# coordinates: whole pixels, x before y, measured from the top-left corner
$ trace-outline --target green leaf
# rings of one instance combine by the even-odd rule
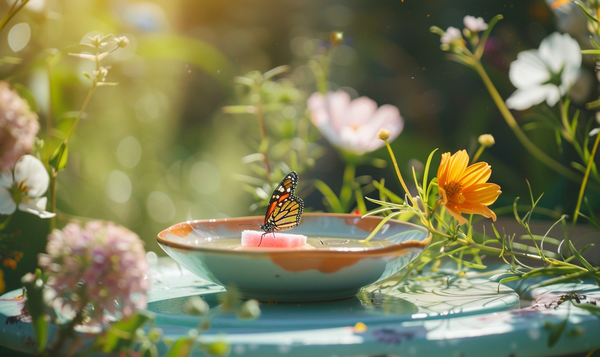
[[[274,68],[268,71],[263,74],[263,78],[265,81],[270,79],[280,74],[290,71],[290,66],[288,65],[283,65]]]
[[[576,1],[575,4],[580,7],[580,8],[588,19],[593,22],[598,23],[599,23],[599,20],[592,16],[583,5]],[[582,52],[583,54],[583,51]]]
[[[345,213],[342,207],[339,199],[331,189],[326,183],[320,180],[314,180],[313,184],[321,193],[325,198],[330,207],[331,212],[338,213]]]
[[[38,112],[38,109],[37,104],[35,98],[28,88],[27,88],[23,85],[19,83],[15,83],[11,85],[13,86],[13,88],[18,92],[19,96],[25,100],[29,105],[31,111],[36,112]]]
[[[66,167],[67,161],[68,151],[67,144],[64,140],[55,150],[52,155],[49,161],[49,165],[57,172],[62,170]]]
[[[510,276],[512,277],[507,277],[502,279],[497,283],[499,284],[503,284],[511,281],[515,281],[521,279],[521,277],[519,276]]]
[[[582,264],[591,272],[595,272],[596,270],[580,253],[574,246],[571,240],[569,240],[569,244],[571,249],[573,253]]]
[[[547,344],[548,348],[552,348],[558,342],[564,331],[567,325],[568,319],[565,319],[565,320],[558,324],[551,324],[551,329],[549,338]]]
[[[439,149],[435,148],[429,155],[425,165],[423,176],[423,181],[422,183],[424,188],[426,188],[425,193],[425,197],[428,199],[429,195],[428,174],[429,172],[431,161],[435,152]]]
[[[465,265],[467,267],[477,269],[485,269],[488,267],[487,266],[480,264],[473,263],[468,261],[457,258],[451,255],[448,255],[449,257],[458,263]]]
[[[135,341],[135,331],[143,327],[148,321],[154,318],[155,315],[144,312],[138,312],[126,320],[122,320],[114,323],[110,326],[104,337],[96,340],[95,345],[99,347],[102,346],[102,352],[117,352],[124,348],[131,347]]]
[[[179,339],[174,343],[172,348],[169,351],[165,357],[182,357],[189,356],[191,351],[193,348],[197,338],[188,337],[184,337]]]
[[[222,112],[228,114],[248,114],[255,113],[255,107],[250,105],[232,105],[230,106],[226,106],[222,107]]]

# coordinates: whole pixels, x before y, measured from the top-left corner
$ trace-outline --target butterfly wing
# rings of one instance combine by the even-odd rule
[[[286,230],[298,226],[300,221],[304,206],[303,200],[295,196],[291,196],[275,206],[270,216],[267,217],[265,225],[273,227],[273,230]]]
[[[293,195],[298,182],[298,174],[294,170],[286,176],[275,189],[271,197],[265,216],[264,223],[261,227],[265,232],[271,232],[277,230],[283,230],[295,227],[299,224],[304,205],[302,199]]]

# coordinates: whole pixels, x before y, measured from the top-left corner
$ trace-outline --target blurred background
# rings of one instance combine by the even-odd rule
[[[252,115],[223,114],[221,107],[241,103],[233,78],[255,70],[264,72],[281,65],[290,65],[290,71],[281,75],[298,88],[297,98],[277,116],[266,117],[268,132],[282,120],[308,120],[304,101],[316,89],[315,78],[307,63],[333,31],[344,31],[344,43],[332,49],[330,88],[347,90],[353,97],[368,96],[380,105],[388,103],[399,107],[406,128],[392,144],[403,172],[410,174],[410,165],[425,161],[431,151],[477,150],[477,136],[490,132],[497,143],[480,158],[493,166],[491,182],[498,183],[504,192],[492,208],[512,216],[509,210],[501,210],[519,196],[529,200],[528,179],[536,196],[545,192],[541,205],[561,213],[573,210],[579,188],[533,160],[514,137],[475,72],[447,59],[440,47],[440,37],[429,32],[431,26],[462,28],[464,15],[482,16],[487,22],[498,13],[504,16],[492,32],[483,62],[503,98],[515,91],[508,78],[509,65],[520,51],[537,47],[544,37],[560,29],[577,32],[577,24],[585,26],[584,20],[561,24],[544,0],[469,1],[465,0],[337,0],[233,0],[211,1],[171,0],[143,1],[121,0],[33,0],[14,17],[0,37],[2,55],[21,59],[20,63],[0,65],[1,79],[28,87],[36,101],[47,156],[51,153],[70,128],[91,84],[81,73],[93,70],[93,63],[69,55],[86,36],[98,33],[129,37],[130,45],[108,57],[104,63],[110,65],[108,80],[120,83],[115,87],[99,87],[93,97],[69,147],[68,167],[58,175],[57,205],[64,224],[67,218],[88,217],[114,221],[138,233],[146,243],[146,249],[162,253],[155,240],[156,233],[180,221],[263,214],[263,209],[249,209],[258,200],[246,190],[238,177],[252,173],[242,160],[257,151],[260,136],[257,121]],[[324,148],[301,178],[298,195],[303,197],[309,210],[325,210],[322,195],[307,184],[313,177],[323,180],[338,193],[345,164],[327,141],[315,138]],[[528,134],[543,149],[568,167],[575,156],[567,147],[557,146],[553,130],[536,129]],[[582,105],[595,98],[594,64],[589,56],[584,56],[584,70],[590,79],[579,86],[573,98],[586,120],[593,116]],[[402,192],[390,168],[365,164],[357,167],[357,174],[386,179],[389,189]],[[15,221],[29,220],[39,226],[39,219],[19,213]],[[380,149],[369,156],[388,160],[387,152]],[[528,122],[528,112],[516,112],[521,125]],[[5,13],[12,1],[1,1],[0,12]],[[584,35],[580,35],[582,49],[588,46]]]

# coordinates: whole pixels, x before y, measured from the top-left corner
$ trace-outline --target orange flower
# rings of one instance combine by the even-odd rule
[[[500,187],[496,184],[486,182],[491,177],[491,166],[484,162],[479,162],[469,166],[469,156],[464,149],[452,155],[449,153],[443,153],[437,176],[439,192],[442,197],[442,202],[451,214],[462,224],[469,222],[461,215],[461,213],[482,215],[487,218],[492,218],[495,222],[496,218],[495,213],[487,207],[495,201],[501,192]]]

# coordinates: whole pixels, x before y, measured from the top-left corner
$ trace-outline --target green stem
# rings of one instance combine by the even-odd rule
[[[485,149],[485,146],[481,144],[478,150],[473,157],[470,164],[474,164],[479,158]]]
[[[385,140],[384,140],[389,153],[391,158],[398,178],[406,194],[413,205],[413,207],[418,207],[418,205],[410,193],[400,172],[395,156],[387,139]]]
[[[512,114],[508,108],[479,61],[475,61],[474,68],[480,76],[491,96],[506,122],[524,147],[536,158],[541,162],[553,170],[561,174],[571,180],[576,182],[580,181],[581,177],[550,157],[543,151],[533,144],[519,126]]]
[[[346,159],[346,164],[343,176],[343,180],[341,189],[340,194],[340,202],[345,213],[350,209],[350,202],[352,198],[353,189],[353,185],[355,177],[356,169],[356,161],[354,157],[350,157]]]
[[[74,318],[69,322],[65,328],[60,328],[58,331],[58,335],[55,341],[46,352],[45,355],[50,356],[56,356],[60,355],[61,351],[68,340],[76,337],[75,331],[75,327],[83,322],[84,316],[83,312],[86,305],[87,305],[87,301],[84,302]]]
[[[93,93],[97,86],[96,80],[94,81],[83,104],[81,109],[75,121],[72,126],[70,131],[68,135],[64,140],[65,146],[73,134],[85,110],[91,99]],[[51,175],[50,187],[51,203],[51,212],[56,214],[56,186],[57,182],[56,178],[58,173],[53,167]],[[55,229],[56,223],[56,216],[51,219],[51,230]]]
[[[572,225],[570,234],[568,235],[567,244],[572,234],[578,218],[580,209],[584,194],[587,183],[590,173],[591,169],[594,164],[594,160],[596,153],[598,147],[600,142],[600,134],[596,134],[596,139],[589,158],[587,167],[584,175],[579,194],[577,203],[573,217]]]
[[[552,265],[567,266],[587,271],[585,268],[581,267],[565,262],[532,254],[510,251],[503,251],[502,249],[498,248],[481,245],[473,242],[469,242],[466,240],[459,237],[456,241],[462,245],[476,248],[485,251],[500,253],[504,255],[509,255],[537,260],[545,262]]]
[[[16,9],[18,10],[15,10],[16,5],[18,4],[19,0],[16,0],[10,8],[4,17],[0,22],[0,31],[4,30],[3,29],[10,20],[22,7],[22,6]],[[25,3],[27,2],[26,0]]]
[[[94,91],[97,87],[97,85],[96,81],[94,81],[83,104],[81,109],[77,116],[75,121],[68,135],[65,140],[65,144],[68,143],[68,142],[75,130],[85,110],[91,99],[92,95]]]

